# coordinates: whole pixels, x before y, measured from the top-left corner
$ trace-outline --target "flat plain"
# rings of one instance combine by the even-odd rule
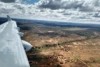
[[[100,28],[90,28],[72,27],[68,27],[52,26],[48,26],[40,24],[25,23],[23,24],[18,24],[19,28],[20,27],[22,32],[24,32],[24,37],[21,38],[29,42],[33,45],[33,47],[31,51],[27,52],[27,54],[31,67],[100,67]]]

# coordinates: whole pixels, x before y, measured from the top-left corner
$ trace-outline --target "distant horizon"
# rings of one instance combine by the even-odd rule
[[[100,24],[100,22],[90,21],[77,20],[65,20],[54,18],[49,18],[41,17],[29,16],[31,17],[24,15],[18,15],[16,16],[12,15],[8,15],[12,18],[15,19],[27,20],[31,20],[35,21],[33,20],[44,21],[51,22],[52,24],[52,22],[65,23],[78,23],[82,24],[80,23],[85,24]],[[1,18],[7,18],[7,15],[3,15],[1,16],[0,17]]]

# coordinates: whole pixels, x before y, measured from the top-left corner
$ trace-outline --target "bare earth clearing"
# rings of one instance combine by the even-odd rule
[[[100,29],[98,28],[87,28],[71,27],[53,27],[47,26],[36,24],[37,25],[31,24],[27,24],[27,23],[23,25],[20,25],[21,29],[25,34],[23,38],[24,39],[30,42],[33,46],[32,50],[29,52],[27,54],[29,60],[31,65],[31,67],[100,67]]]

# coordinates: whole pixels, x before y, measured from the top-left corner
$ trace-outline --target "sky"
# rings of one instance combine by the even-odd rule
[[[40,0],[0,0],[0,1],[8,3],[14,2],[12,3],[16,2],[20,2],[24,3],[24,2],[28,4],[32,4],[38,2]]]
[[[17,15],[22,15],[40,18],[40,17],[51,19],[51,18],[54,19],[69,21],[77,21],[75,20],[79,21],[94,22],[100,22],[100,0],[4,0],[0,0],[0,15],[5,15],[7,14],[16,16]],[[3,1],[7,1],[5,2],[1,2]],[[10,2],[6,2],[8,1]]]
[[[28,4],[32,4],[38,2],[40,0],[22,0],[24,1]]]

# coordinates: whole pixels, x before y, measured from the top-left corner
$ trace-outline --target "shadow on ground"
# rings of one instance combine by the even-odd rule
[[[32,50],[27,53],[27,54],[31,67],[62,67],[58,62],[57,58],[53,56],[48,55],[48,56],[43,55],[39,54],[40,51],[34,48]]]
[[[57,56],[49,55],[43,55],[39,53],[40,51],[34,48],[32,48],[32,50],[28,52],[27,53],[28,59],[31,67],[66,67],[62,65],[64,65],[64,63],[58,61],[58,60]],[[78,60],[75,62],[72,61],[72,63],[69,59],[66,63],[67,66],[68,64],[68,67],[88,67],[88,66],[79,60]]]

